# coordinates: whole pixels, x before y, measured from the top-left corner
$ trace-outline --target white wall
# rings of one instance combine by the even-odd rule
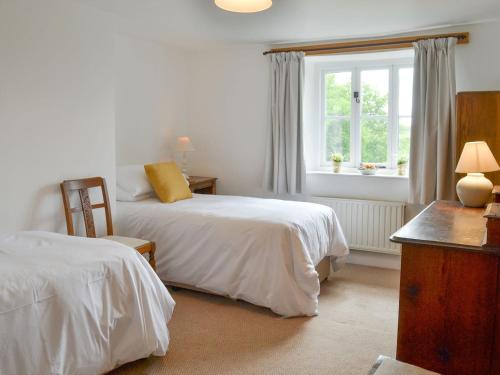
[[[112,59],[113,55],[113,42],[108,18],[101,13],[80,6],[66,0],[1,0],[0,5],[0,172],[2,178],[0,190],[0,232],[8,232],[21,229],[39,229],[65,232],[64,216],[58,183],[64,179],[99,175],[107,177],[111,193],[114,197],[114,168],[115,162]]]
[[[498,43],[498,37],[500,34],[500,21],[492,22],[468,26],[469,27],[456,27],[452,30],[470,31],[470,44],[461,46],[457,46],[456,51],[457,92],[466,91],[495,91],[500,90],[500,71],[499,67],[500,55],[500,43]]]
[[[186,129],[189,100],[187,96],[187,86],[188,79],[186,65],[188,60],[185,52],[177,47],[173,47],[123,34],[118,34],[116,38],[115,71],[116,92],[115,99],[117,138],[116,156],[118,165],[139,164],[167,159],[171,157],[172,143],[176,136],[183,135]]]
[[[251,195],[262,195],[262,173],[265,155],[265,142],[267,138],[268,68],[267,59],[261,54],[269,47],[260,45],[228,45],[226,46],[213,46],[206,50],[199,50],[190,54],[189,108],[188,112],[188,133],[192,138],[196,150],[191,156],[189,172],[193,174],[218,177],[218,191],[224,194]]]

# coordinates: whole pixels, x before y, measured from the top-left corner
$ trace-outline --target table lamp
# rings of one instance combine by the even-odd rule
[[[458,181],[456,188],[457,194],[463,205],[467,207],[483,207],[488,201],[492,193],[493,185],[491,181],[486,178],[482,172],[490,172],[500,170],[499,166],[486,142],[481,141],[475,142],[467,142],[464,146],[463,150],[456,168],[456,173],[467,173],[467,175]]]
[[[178,152],[182,153],[182,173],[186,175],[187,175],[187,152],[191,152],[195,150],[193,146],[189,137],[185,136],[182,136],[177,138],[177,143],[175,149]]]

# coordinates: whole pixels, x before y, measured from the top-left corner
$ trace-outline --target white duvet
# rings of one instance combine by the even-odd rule
[[[315,315],[318,311],[319,280],[315,267],[327,254],[334,259],[345,257],[350,252],[334,211],[329,207],[311,203],[243,197],[195,194],[193,198],[165,205],[154,198],[136,202],[117,202],[118,214],[117,221],[120,234],[134,237],[145,238],[156,241],[158,274],[163,281],[185,284],[269,308],[282,316]]]
[[[142,256],[133,249],[107,240],[72,237],[46,232],[21,232],[17,234],[0,238],[0,375],[43,374],[101,374],[121,364],[151,355],[164,355],[168,347],[169,340],[167,324],[171,317],[175,303],[164,286]]]

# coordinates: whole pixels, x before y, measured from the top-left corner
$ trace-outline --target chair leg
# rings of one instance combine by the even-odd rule
[[[151,249],[149,253],[149,262],[154,271],[156,271],[156,263],[155,256],[156,246],[155,242],[152,242],[151,245]]]

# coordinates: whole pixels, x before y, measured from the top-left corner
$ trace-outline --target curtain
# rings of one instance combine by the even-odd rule
[[[268,140],[264,180],[264,188],[276,194],[302,194],[305,189],[305,167],[303,145],[303,103],[304,81],[304,52],[287,52],[270,54],[271,77],[270,81],[270,131]]]
[[[420,41],[414,44],[415,55],[414,66],[413,95],[409,175],[410,193],[409,202],[416,204],[427,204],[437,199],[455,200],[455,141],[456,137],[455,100],[456,91],[454,54],[456,42],[456,38],[445,38]]]

